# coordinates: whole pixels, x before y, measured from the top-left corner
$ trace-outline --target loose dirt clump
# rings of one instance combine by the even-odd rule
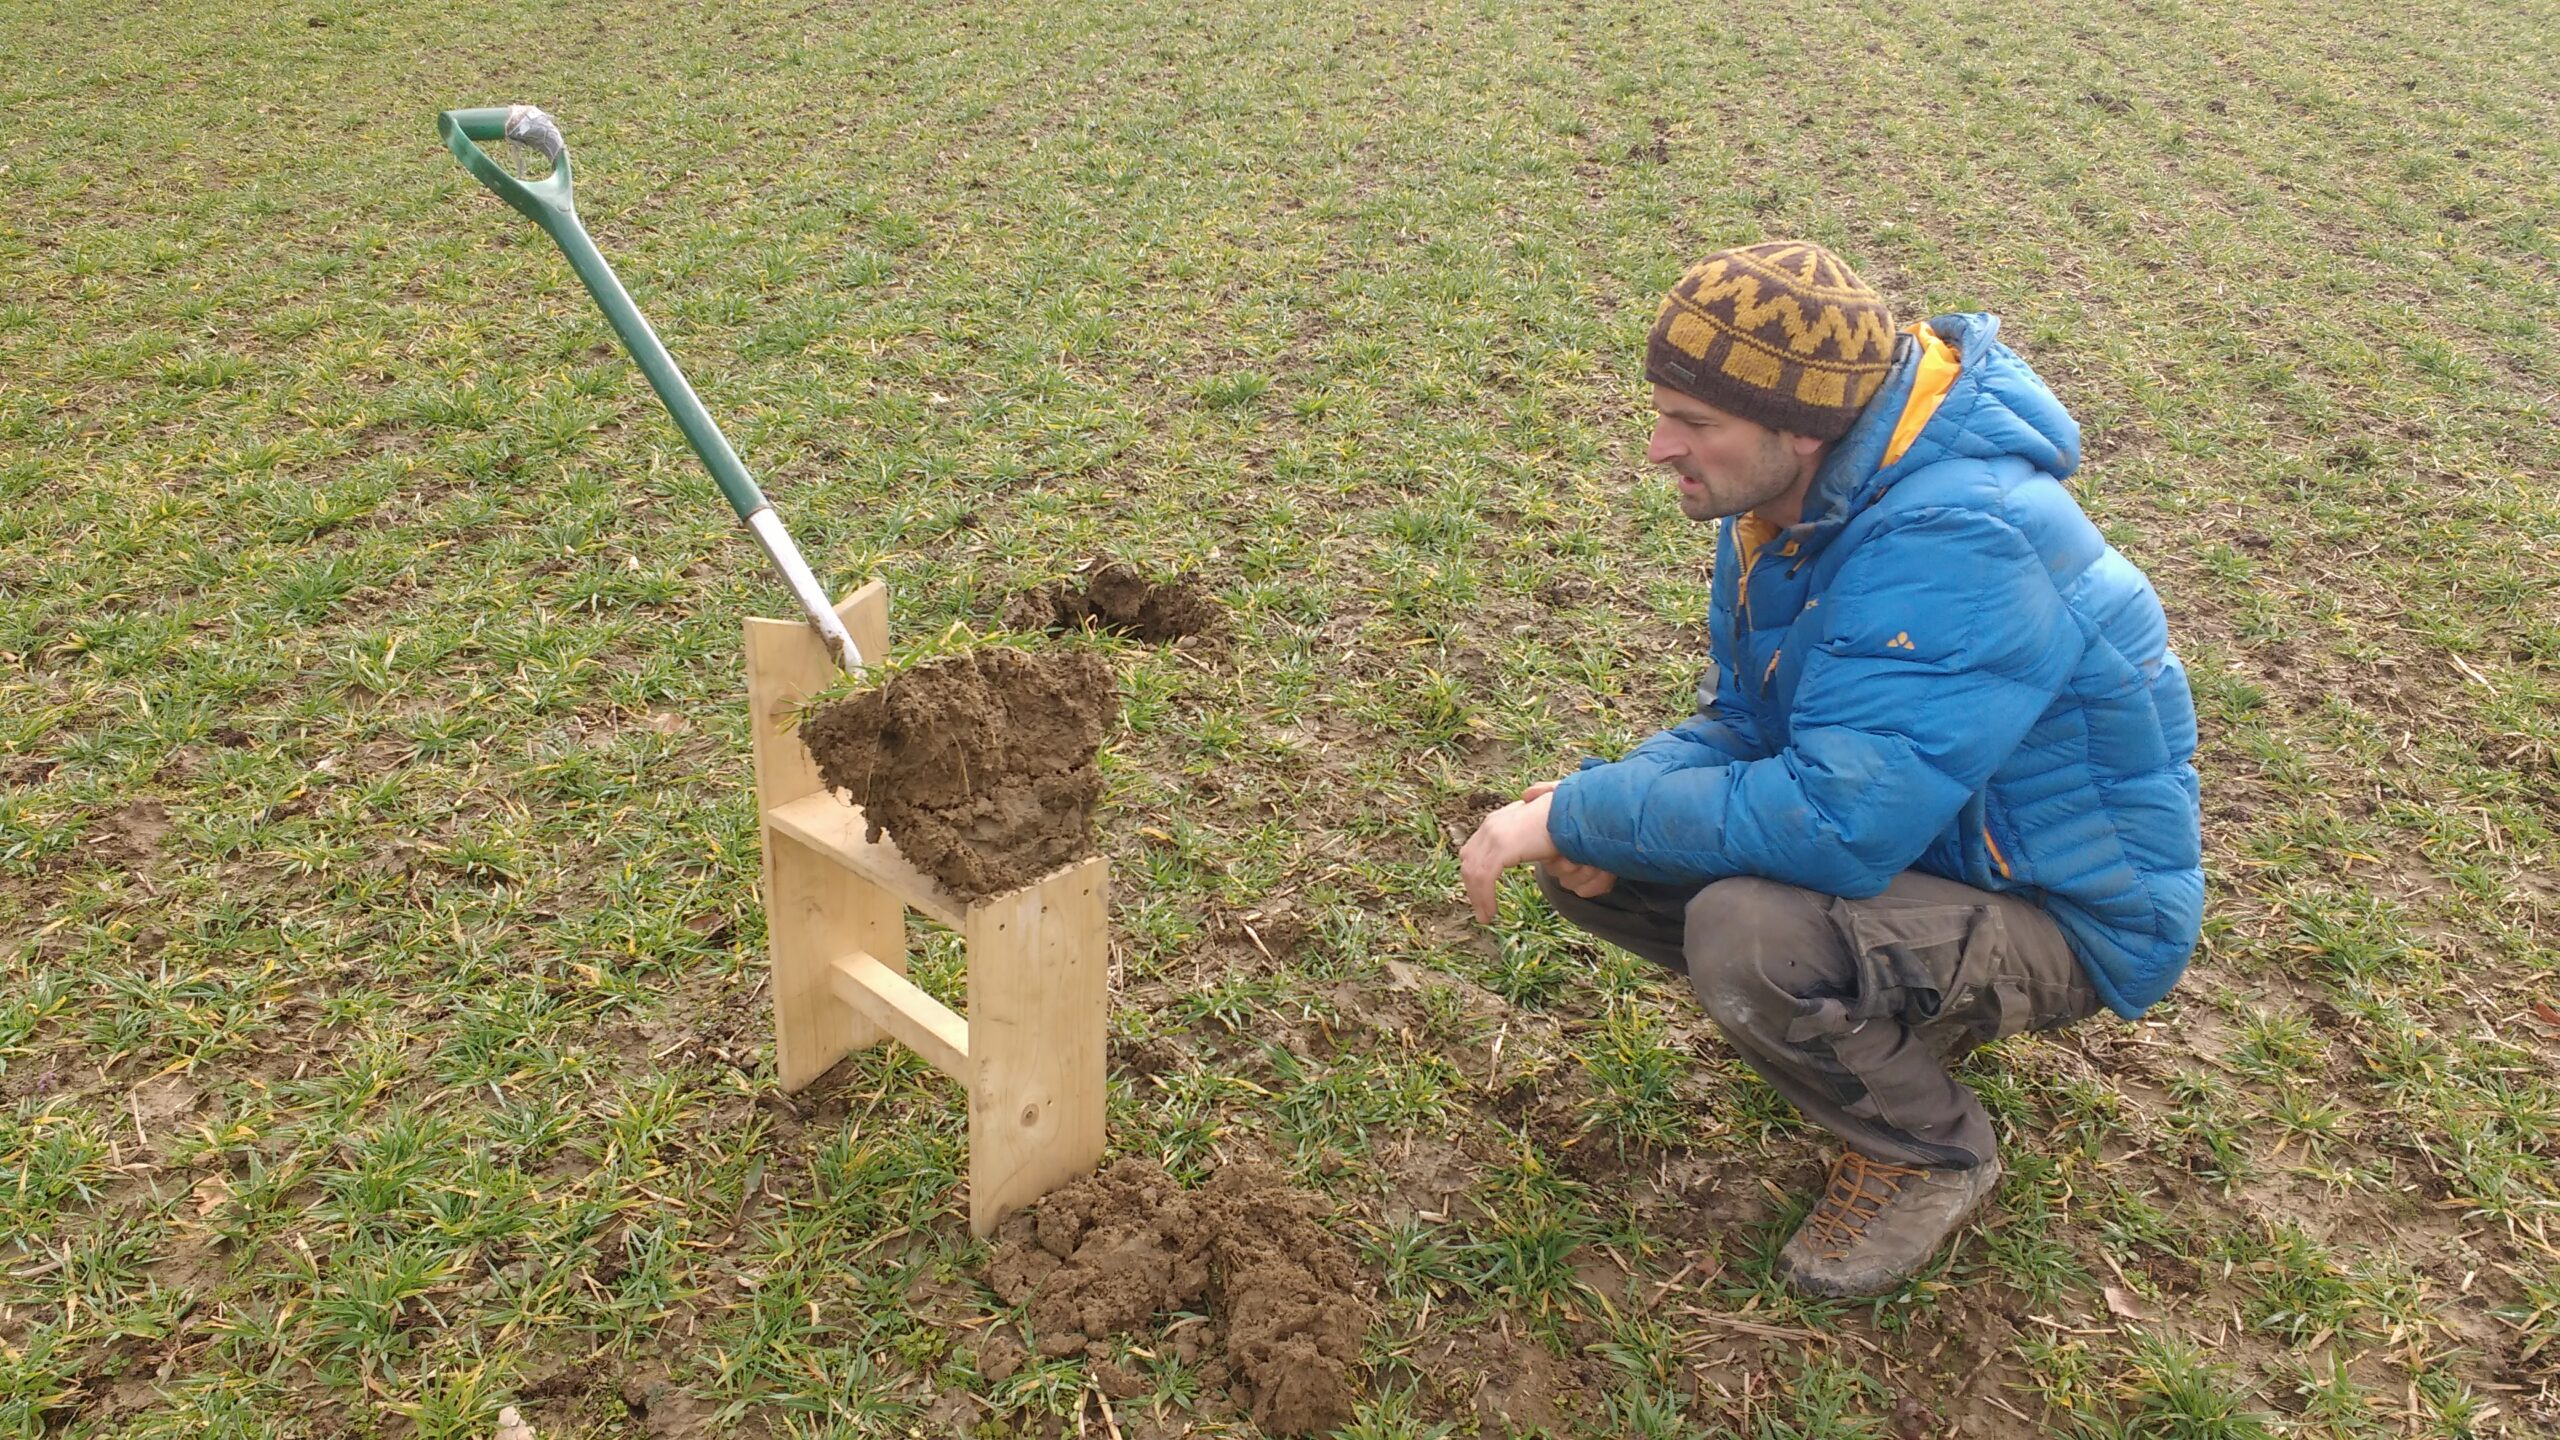
[[[1188,636],[1215,634],[1223,625],[1223,615],[1217,604],[1195,580],[1152,581],[1127,564],[1097,563],[1081,584],[1061,580],[1016,594],[1003,616],[1009,628],[1064,633],[1090,627],[1152,643],[1168,643]]]
[[[1038,653],[992,647],[899,670],[881,685],[827,705],[805,717],[800,730],[824,782],[863,809],[873,841],[885,830],[904,856],[964,903],[1022,886],[1095,851],[1091,812],[1103,786],[1095,758],[1105,731],[1118,715],[1113,677],[1099,654],[1074,648]]]
[[[1323,1433],[1351,1421],[1361,1384],[1356,1362],[1373,1312],[1351,1250],[1318,1222],[1328,1205],[1319,1197],[1287,1186],[1278,1170],[1255,1164],[1229,1165],[1197,1190],[1184,1190],[1154,1163],[1125,1159],[1008,1218],[999,1229],[989,1282],[1008,1304],[1028,1302],[1033,1342],[1044,1356],[1067,1356],[1108,1337],[1142,1331],[1163,1311],[1205,1309],[1207,1327],[1185,1325],[1174,1353],[1194,1353],[1222,1330],[1229,1390],[1263,1430],[1276,1434]]]

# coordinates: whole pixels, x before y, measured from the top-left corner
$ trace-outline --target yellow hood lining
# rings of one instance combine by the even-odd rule
[[[1960,369],[1960,357],[1923,319],[1904,328],[1919,340],[1923,348],[1913,386],[1880,464],[1888,467],[1902,458],[1947,395]]]

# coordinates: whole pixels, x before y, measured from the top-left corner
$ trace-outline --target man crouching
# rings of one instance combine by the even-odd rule
[[[1692,267],[1664,300],[1647,346],[1656,422],[1647,459],[1672,471],[1686,517],[1720,521],[1710,607],[1711,673],[1692,719],[1492,813],[1463,848],[1461,870],[1477,919],[1491,924],[1500,872],[1535,862],[1540,889],[1563,916],[1599,937],[1683,973],[1737,1054],[1802,1113],[1846,1143],[1819,1201],[1780,1253],[1779,1272],[1804,1291],[1829,1296],[1876,1295],[1915,1275],[1990,1193],[2001,1173],[1988,1113],[1948,1067],[1976,1044],[2110,1010],[2133,1018],[2171,989],[2198,941],[2203,897],[2193,703],[2151,584],[2088,520],[2063,482],[2079,464],[2079,428],[1985,314],[1946,314],[1896,330],[1884,300],[1820,245],[1777,241],[1721,252]]]

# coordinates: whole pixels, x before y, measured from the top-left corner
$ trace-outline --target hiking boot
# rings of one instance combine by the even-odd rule
[[[1845,1149],[1831,1171],[1822,1198],[1781,1250],[1776,1267],[1778,1275],[1806,1294],[1838,1298],[1876,1295],[1891,1290],[1921,1270],[1947,1240],[1993,1190],[2003,1171],[1995,1157],[1972,1169],[1926,1169],[1893,1165]]]

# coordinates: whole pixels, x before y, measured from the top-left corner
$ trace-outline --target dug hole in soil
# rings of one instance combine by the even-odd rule
[[[1170,643],[1193,635],[1208,636],[1223,630],[1223,610],[1197,581],[1186,579],[1152,581],[1130,566],[1115,562],[1091,561],[1080,585],[1072,580],[1055,582],[1018,593],[1003,614],[1009,629],[1063,633],[1089,628],[1153,643]]]
[[[1126,1159],[1055,1191],[1033,1209],[1016,1212],[999,1227],[988,1282],[1006,1304],[1027,1304],[1031,1342],[1044,1357],[1091,1354],[1095,1382],[1109,1395],[1141,1394],[1145,1384],[1110,1360],[1097,1342],[1150,1330],[1166,1310],[1205,1312],[1206,1323],[1181,1325],[1155,1347],[1187,1362],[1210,1356],[1201,1369],[1204,1382],[1225,1385],[1232,1399],[1268,1434],[1326,1433],[1352,1420],[1360,1389],[1359,1354],[1374,1311],[1350,1248],[1318,1223],[1330,1205],[1319,1196],[1289,1187],[1278,1170],[1259,1164],[1228,1165],[1196,1190],[1184,1190],[1153,1162]],[[993,1381],[1008,1377],[1026,1358],[1017,1341],[1000,1333],[984,1343],[980,1369]]]
[[[1089,649],[1065,648],[1038,653],[991,647],[898,670],[881,684],[810,712],[799,728],[824,783],[863,809],[873,842],[886,830],[902,854],[964,904],[1020,887],[1096,851],[1091,813],[1103,787],[1096,760],[1103,735],[1117,717],[1119,696],[1105,660]]]

